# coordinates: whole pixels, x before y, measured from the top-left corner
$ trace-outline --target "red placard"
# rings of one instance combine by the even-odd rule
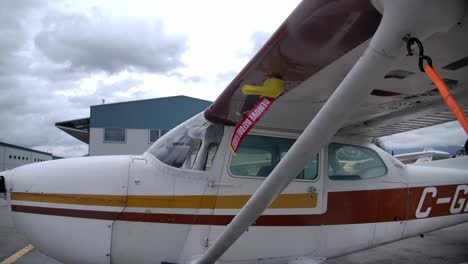
[[[244,117],[236,126],[230,142],[230,146],[232,153],[236,154],[242,142],[248,133],[255,125],[264,115],[273,103],[275,99],[268,97],[261,97],[257,103]]]

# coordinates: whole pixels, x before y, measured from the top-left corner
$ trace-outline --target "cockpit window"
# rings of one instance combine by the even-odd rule
[[[247,136],[242,143],[236,155],[232,157],[229,169],[231,174],[237,176],[260,177],[267,177],[283,157],[284,157],[295,141],[295,139],[274,137],[253,135],[247,135]],[[315,159],[311,160],[301,172],[295,178],[299,180],[315,180],[318,175],[318,154]]]
[[[212,124],[203,117],[203,112],[190,119],[172,130],[159,139],[149,148],[148,152],[164,163],[177,168],[199,170],[205,170],[209,153],[215,153],[223,134],[223,126],[218,124]]]
[[[374,178],[383,176],[387,174],[387,168],[378,154],[373,150],[365,147],[343,144],[331,143],[328,148],[328,170],[329,178],[333,180],[360,180]]]

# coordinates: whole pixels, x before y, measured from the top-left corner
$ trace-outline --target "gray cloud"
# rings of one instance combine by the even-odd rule
[[[90,15],[79,14],[67,14],[55,12],[50,12],[42,21],[42,28],[35,37],[34,41],[36,46],[47,58],[56,63],[63,64],[68,71],[92,72],[103,71],[113,74],[124,70],[137,71],[143,71],[155,73],[164,73],[170,70],[183,66],[180,58],[187,48],[185,38],[180,36],[172,36],[165,33],[162,24],[158,22],[151,23],[133,19],[115,18],[105,16],[95,10]]]
[[[269,38],[271,35],[271,34],[266,32],[260,31],[256,31],[251,35],[251,39],[253,42],[253,47],[251,51],[251,54],[254,55],[260,50]]]
[[[33,61],[29,53],[32,46],[30,38],[32,29],[28,19],[33,12],[41,11],[42,1],[30,1],[20,0],[18,1],[0,1],[0,9],[3,13],[0,17],[0,59],[0,119],[3,123],[0,127],[0,140],[6,142],[23,146],[36,148],[42,144],[54,144],[54,142],[67,142],[67,137],[60,137],[50,121],[65,113],[56,110],[64,107],[63,101],[52,92],[47,84],[42,80],[30,75],[29,68]]]
[[[237,74],[237,72],[233,71],[229,71],[227,72],[222,72],[217,74],[216,77],[216,81],[222,83],[224,83],[232,81]]]
[[[239,53],[238,56],[242,58],[247,58],[249,59],[253,57],[263,46],[267,41],[271,35],[271,33],[269,33],[262,31],[256,31],[250,35],[250,39],[252,46],[248,51],[244,51]]]
[[[3,123],[0,127],[0,141],[50,152],[60,156],[81,156],[87,153],[88,146],[54,127],[56,122],[89,116],[89,105],[100,104],[103,97],[109,102],[143,98],[145,94],[137,90],[131,91],[132,87],[141,85],[143,81],[130,78],[110,85],[103,81],[109,76],[100,73],[114,74],[124,71],[134,71],[167,74],[182,66],[181,56],[187,48],[185,37],[166,34],[161,23],[134,19],[105,16],[95,10],[89,14],[72,14],[55,11],[58,6],[54,6],[55,2],[47,2],[40,0],[17,0],[13,1],[0,1],[0,36],[2,40],[0,44],[0,119]],[[86,96],[73,96],[67,95],[79,90],[86,78],[92,77],[95,72],[104,80],[98,83],[94,93]]]
[[[36,1],[19,0],[17,1],[0,1],[0,8],[1,12],[0,19],[0,34],[1,38],[0,45],[0,75],[12,75],[21,74],[27,71],[29,63],[27,56],[22,51],[28,47],[29,28],[24,22],[23,18],[29,16],[29,15],[33,9],[38,9],[42,3],[40,0]]]
[[[183,79],[185,83],[186,82],[201,82],[206,81],[203,77],[199,76],[189,76]]]
[[[88,109],[76,107],[71,108],[66,97],[47,90],[49,83],[33,78],[23,78],[13,79],[13,85],[0,89],[0,120],[2,120],[2,125],[0,128],[0,139],[5,142],[18,145],[52,152],[56,155],[65,156],[74,156],[86,154],[86,145],[59,131],[53,124],[57,121],[81,117],[87,115]],[[68,147],[79,151],[59,151]]]
[[[102,99],[104,99],[106,103],[111,103],[115,102],[122,101],[122,97],[118,93],[124,93],[128,91],[132,88],[143,84],[143,80],[129,79],[124,80],[110,84],[106,84],[101,81],[98,84],[94,93],[89,95],[81,96],[72,96],[68,97],[68,101],[75,107],[83,107],[88,108],[92,105],[102,104]],[[137,92],[132,94],[131,100],[139,99],[139,97],[144,95]]]
[[[181,81],[186,82],[202,82],[206,81],[206,79],[200,76],[196,75],[185,76],[185,75],[179,72],[170,72],[170,73],[166,75],[169,77],[174,77],[181,80]]]
[[[454,121],[426,128],[411,131],[390,136],[382,137],[384,144],[387,149],[401,149],[421,147],[453,146],[463,146],[467,139],[464,131],[456,120]]]

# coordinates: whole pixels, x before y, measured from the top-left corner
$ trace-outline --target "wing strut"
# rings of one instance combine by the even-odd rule
[[[207,264],[213,263],[225,253],[233,244],[254,222],[258,217],[278,196],[303,168],[307,163],[332,137],[345,123],[355,106],[372,91],[383,78],[393,64],[404,55],[404,43],[401,38],[408,33],[426,37],[439,30],[444,30],[455,24],[463,14],[463,1],[416,0],[412,1],[400,0],[377,0],[373,2],[379,10],[385,10],[382,20],[367,49],[340,84],[332,95],[296,141],[291,148],[249,200],[204,255],[192,261],[196,263]],[[418,16],[422,11],[426,16]],[[436,16],[440,19],[435,20],[431,18]]]

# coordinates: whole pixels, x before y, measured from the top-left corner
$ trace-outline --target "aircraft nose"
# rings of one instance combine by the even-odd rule
[[[131,156],[103,156],[57,160],[18,167],[8,181],[13,219],[16,228],[28,238],[37,249],[65,263],[110,263],[111,238],[113,222],[125,206],[129,168]]]

